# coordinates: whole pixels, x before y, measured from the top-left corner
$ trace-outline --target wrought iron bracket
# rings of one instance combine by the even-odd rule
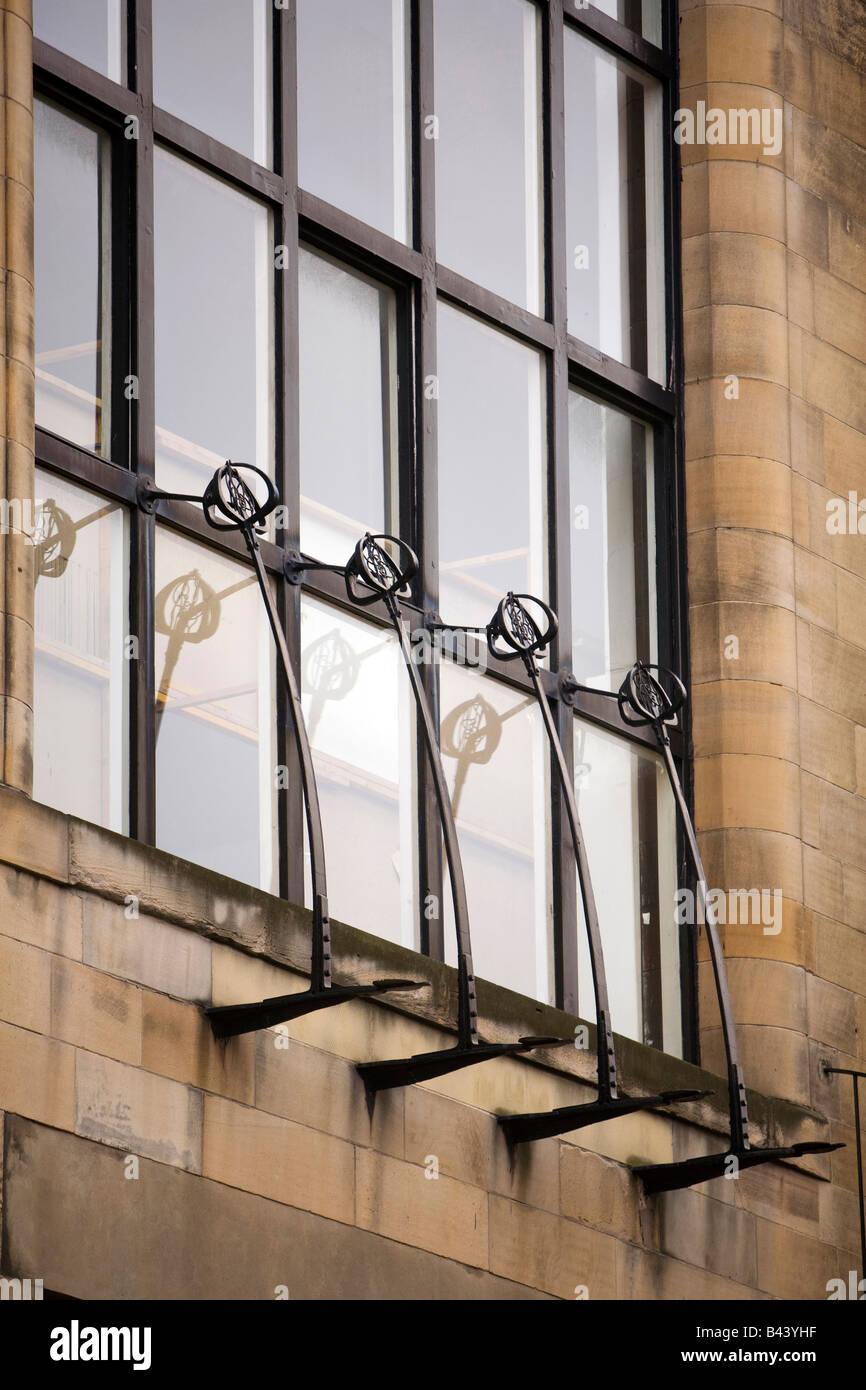
[[[573,1046],[573,1040],[550,1037],[524,1037],[513,1043],[487,1043],[480,1040],[466,1045],[458,1043],[455,1047],[415,1055],[405,1058],[358,1064],[356,1068],[363,1080],[369,1095],[383,1090],[401,1087],[438,1077],[501,1056],[517,1055],[541,1047]]]
[[[729,1172],[732,1159],[741,1168],[807,1155],[830,1152],[844,1145],[812,1141],[781,1148],[752,1148],[749,1141],[748,1107],[725,964],[714,908],[708,894],[706,876],[694,826],[671,751],[669,728],[676,725],[678,714],[688,695],[685,686],[674,672],[638,661],[624,679],[616,696],[622,721],[634,727],[650,726],[654,731],[665,767],[698,881],[698,895],[702,906],[720,1014],[726,1058],[729,1104],[730,1148],[725,1152],[669,1164],[643,1166],[635,1169],[648,1194],[685,1188]]]
[[[222,1039],[275,1026],[304,1015],[347,1002],[353,999],[401,990],[415,990],[427,987],[427,983],[401,979],[381,979],[367,985],[344,986],[335,984],[326,989],[310,989],[290,994],[265,999],[258,1003],[208,1007],[204,1011],[210,1022],[215,1037]]]
[[[657,1108],[662,1105],[696,1101],[712,1095],[711,1091],[682,1089],[668,1091],[648,1097],[630,1098],[601,1098],[592,1102],[564,1107],[550,1111],[498,1117],[498,1122],[510,1147],[554,1136],[640,1111]]]
[[[312,571],[334,573],[343,576],[345,571],[343,566],[334,565],[316,561],[303,555],[299,550],[290,549],[286,553],[284,561],[284,573],[287,581],[296,586],[301,586],[305,573]]]
[[[807,1141],[784,1147],[766,1148],[733,1148],[717,1154],[700,1156],[675,1163],[640,1166],[632,1169],[642,1181],[647,1195],[682,1189],[744,1169],[782,1160],[826,1153],[842,1148],[844,1144],[815,1141]]]
[[[206,522],[216,530],[238,530],[245,541],[277,650],[278,665],[286,685],[292,713],[305,804],[312,881],[313,927],[310,988],[297,993],[238,1005],[210,1006],[203,1008],[216,1037],[225,1038],[271,1026],[360,997],[427,987],[426,982],[387,979],[364,985],[339,986],[332,983],[332,959],[323,831],[312,753],[304,719],[300,691],[259,548],[257,532],[280,501],[274,481],[254,465],[226,462],[212,477],[202,497],[162,492],[145,483],[139,489],[139,505],[149,510],[157,500],[195,502],[202,507]]]
[[[558,630],[557,616],[547,604],[531,595],[508,593],[499,605],[487,627],[488,646],[494,655],[504,661],[521,658],[529,676],[557,769],[561,791],[573,843],[584,910],[596,1008],[598,1099],[587,1104],[562,1107],[554,1111],[497,1117],[510,1147],[671,1103],[693,1101],[709,1093],[691,1090],[671,1091],[648,1097],[628,1098],[618,1095],[616,1056],[602,941],[587,852],[566,760],[535,657],[552,643]]]
[[[394,627],[412,688],[433,779],[451,885],[458,953],[458,1043],[455,1047],[405,1058],[359,1064],[357,1069],[364,1082],[370,1106],[379,1090],[395,1088],[449,1073],[500,1056],[526,1052],[540,1046],[571,1046],[574,1039],[524,1038],[512,1043],[485,1043],[479,1038],[476,991],[466,891],[456,825],[430,706],[401,623],[397,595],[408,587],[418,570],[418,560],[411,548],[394,536],[364,534],[345,568],[347,594],[360,607],[382,600]],[[438,616],[426,618],[429,628],[439,627]]]

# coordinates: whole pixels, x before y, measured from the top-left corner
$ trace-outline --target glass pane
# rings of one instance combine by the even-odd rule
[[[272,340],[273,254],[269,212],[259,204],[174,156],[158,149],[155,162],[155,343],[156,365],[156,473],[158,485],[170,491],[198,493],[226,458],[253,463],[271,474],[273,467],[273,363]]]
[[[544,363],[540,354],[465,314],[440,303],[438,318],[438,445],[441,614],[447,622],[485,625],[508,589],[546,597],[547,578],[545,502],[546,452],[544,433]]]
[[[110,214],[108,140],[94,127],[71,117],[52,104],[38,100],[34,104],[35,148],[35,326],[36,424],[92,451],[109,453]]]
[[[603,13],[615,19],[657,46],[662,47],[662,23],[661,0],[592,0],[593,5]],[[577,9],[586,7],[578,4]]]
[[[616,690],[636,660],[657,661],[656,536],[652,429],[630,417],[572,390],[569,394],[569,444],[572,535],[571,548],[574,666],[582,682]]]
[[[245,566],[162,528],[157,528],[155,561],[157,845],[193,862],[272,892],[277,890],[276,795],[278,776],[275,740],[275,661],[273,643],[254,574]]]
[[[578,809],[585,838],[603,943],[614,1031],[681,1057],[682,1033],[678,926],[676,922],[677,859],[675,805],[661,759],[651,752],[590,725],[575,721],[575,766]],[[579,1014],[585,1019],[594,1019],[595,1005],[583,917],[579,911],[578,930]]]
[[[542,721],[534,698],[445,659],[441,667],[441,746],[448,785],[455,810],[468,899],[476,975],[549,1003],[554,999],[551,923],[549,796],[548,756]],[[447,876],[443,888],[446,961],[456,964],[456,945],[450,886]]]
[[[303,551],[331,563],[345,563],[364,530],[395,532],[399,529],[397,504],[396,309],[394,293],[324,257],[301,248],[299,259],[300,458],[301,462],[301,543]],[[338,359],[347,365],[345,370],[335,370]]]
[[[540,9],[527,0],[435,0],[435,62],[436,212],[437,261],[534,313],[542,313],[543,291],[542,259],[540,67]]]
[[[306,597],[302,603],[302,690],[304,713],[314,757],[325,841],[331,916],[376,935],[417,949],[414,788],[415,784],[414,714],[408,679],[394,634],[344,614],[337,609]],[[310,883],[307,869],[305,892],[310,906]]]
[[[263,165],[271,160],[271,12],[267,3],[239,3],[235,0],[153,0],[153,75],[155,104]]]
[[[666,380],[662,126],[662,84],[610,55],[568,28],[565,35],[566,212],[568,333],[661,382]]]
[[[34,799],[121,833],[128,830],[127,746],[128,742],[127,697],[129,664],[127,587],[129,567],[125,511],[96,494],[38,469],[35,484],[36,501],[32,529],[35,541]]]
[[[65,0],[34,0],[33,11],[34,36],[60,50],[118,83],[126,83],[126,0]]]
[[[410,120],[411,88],[409,69],[409,0],[297,0],[299,186],[400,241],[411,240]]]

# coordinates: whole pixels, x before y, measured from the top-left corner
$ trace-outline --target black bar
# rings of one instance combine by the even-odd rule
[[[547,299],[554,330],[554,347],[548,361],[548,493],[550,552],[549,559],[551,599],[560,620],[552,666],[573,668],[571,485],[569,423],[569,376],[567,338],[567,259],[565,221],[564,60],[562,10],[558,3],[548,7],[546,31],[545,167],[548,280]],[[579,987],[577,937],[578,891],[577,866],[566,810],[555,777],[550,786],[555,919],[554,944],[555,997],[557,1004],[571,1014],[579,1014]],[[574,778],[574,717],[568,703],[559,699],[558,682],[552,689],[558,740],[563,752],[570,786]]]
[[[677,396],[659,383],[613,358],[600,350],[569,335],[567,339],[569,362],[580,371],[575,373],[575,383],[598,396],[603,400],[641,418],[669,420],[676,414]]]
[[[583,7],[574,0],[553,0],[561,5],[563,15],[570,25],[618,56],[628,60],[660,78],[669,77],[673,71],[673,60],[670,54],[644,39],[641,34],[625,27],[594,6]]]
[[[304,239],[325,249],[331,249],[342,258],[364,267],[390,283],[405,283],[407,278],[421,279],[423,272],[423,259],[420,253],[309,192],[299,188],[297,192],[298,211],[301,219]],[[359,249],[364,255],[358,259]]]
[[[132,464],[140,481],[151,482],[155,472],[155,406],[154,303],[154,155],[152,125],[152,0],[137,0],[134,7],[133,66],[131,75],[142,107],[137,139],[129,142],[133,150],[134,180],[133,196],[134,220],[132,314],[133,372],[137,380],[137,394],[131,401]],[[139,658],[132,666],[131,714],[133,754],[130,781],[133,833],[140,841],[156,844],[156,777],[154,573],[155,520],[153,515],[139,508],[132,519],[131,573],[132,620],[139,644]]]
[[[153,110],[154,134],[161,144],[175,152],[192,158],[207,171],[230,182],[243,191],[278,207],[282,205],[286,190],[282,178],[266,167],[259,164],[160,107]]]
[[[498,1122],[510,1146],[556,1136],[643,1110],[656,1109],[663,1105],[702,1099],[713,1093],[699,1090],[675,1090],[647,1097],[627,1098],[601,1098],[597,1101],[555,1109],[551,1111],[498,1117]]]
[[[134,90],[113,81],[97,71],[41,40],[33,38],[34,80],[62,90],[63,98],[80,107],[84,97],[89,108],[100,108],[106,114],[111,113],[120,118],[141,114],[140,87],[136,85]]]
[[[281,497],[287,502],[288,526],[275,533],[274,557],[280,614],[290,654],[295,653],[295,680],[300,681],[301,641],[301,591],[284,580],[285,553],[300,546],[299,332],[298,304],[297,83],[297,32],[295,4],[292,0],[288,7],[274,11],[275,46],[274,79],[274,164],[282,179],[285,200],[275,213],[276,243],[285,248],[285,268],[275,268],[275,476]],[[304,827],[305,809],[299,756],[292,728],[292,715],[287,690],[281,682],[278,687],[278,748],[280,761],[287,769],[287,786],[280,792],[278,810],[280,857],[280,894],[290,901],[303,903],[305,894]],[[261,547],[267,563],[267,547]]]
[[[412,81],[415,148],[413,191],[414,241],[420,252],[421,278],[414,291],[416,420],[413,485],[416,547],[420,559],[419,602],[427,614],[439,612],[438,435],[435,159],[436,142],[425,137],[425,117],[435,113],[433,0],[412,0]],[[417,764],[418,773],[420,942],[423,950],[435,959],[444,960],[443,857],[442,834],[433,775],[419,737]],[[423,685],[437,731],[440,711],[439,672],[433,663],[422,670]]]
[[[484,319],[494,326],[506,329],[512,334],[532,346],[550,350],[554,345],[554,328],[550,323],[495,293],[480,286],[446,267],[438,265],[436,273],[437,288],[440,296]]]
[[[862,1141],[861,1129],[859,1095],[859,1085],[860,1075],[853,1076],[854,1110],[854,1117],[858,1171],[858,1185],[860,1216],[861,1255],[861,1277],[866,1279],[866,1207],[864,1207],[864,1183]]]
[[[254,566],[289,696],[305,801],[313,897],[313,949],[311,973],[311,989],[316,991],[331,988],[331,948],[323,833],[320,808],[312,754],[306,732],[300,693],[278,611],[274,603],[254,532],[247,525],[242,532]]]
[[[590,958],[596,1009],[598,1082],[600,1099],[605,1102],[618,1099],[616,1061],[602,940],[590,869],[569,771],[548,703],[533,660],[528,656],[526,666],[531,679],[559,776],[560,790],[571,832],[578,872]]]
[[[632,1170],[642,1179],[647,1195],[679,1190],[745,1169],[783,1160],[831,1152],[845,1145],[815,1141],[795,1144],[788,1147],[731,1149],[711,1155],[704,1155],[676,1163],[641,1166]]]
[[[73,478],[108,495],[125,504],[135,504],[137,493],[137,480],[131,472],[119,465],[70,443],[42,428],[36,427],[35,452],[37,463]]]
[[[735,1026],[727,979],[726,968],[713,905],[709,900],[706,877],[694,829],[672,757],[669,740],[663,727],[657,726],[657,731],[661,751],[686,836],[690,854],[698,877],[696,902],[702,906],[720,1010],[728,1073],[730,1130],[732,1147],[739,1155],[749,1148],[748,1115],[746,1093],[739,1057]]]
[[[412,687],[434,788],[450,877],[458,951],[458,1044],[460,1048],[476,1047],[479,1042],[476,989],[469,928],[468,906],[457,832],[438,744],[438,733],[434,726],[430,709],[400,618],[399,610],[393,596],[389,594],[387,602]]]

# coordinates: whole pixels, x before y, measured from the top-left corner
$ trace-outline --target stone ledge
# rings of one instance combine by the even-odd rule
[[[308,910],[144,844],[32,802],[20,794],[0,786],[0,825],[15,827],[11,841],[0,831],[0,859],[39,875],[60,879],[68,845],[68,884],[121,904],[130,892],[138,895],[143,911],[274,964],[309,974],[311,915]],[[429,989],[385,1001],[369,1001],[372,1008],[391,1010],[454,1035],[457,1010],[457,972],[453,967],[340,922],[331,922],[336,979],[361,982],[383,977],[404,977],[428,982]],[[678,1122],[723,1134],[727,1132],[727,1083],[709,1071],[617,1034],[621,1089],[627,1094],[647,1094],[675,1088],[709,1090],[714,1094],[690,1107],[669,1110]],[[505,1041],[529,1034],[573,1038],[578,1017],[482,979],[477,980],[480,1032],[489,1041]],[[806,1106],[749,1091],[753,1143],[772,1144],[825,1135],[828,1120]],[[560,1048],[520,1060],[584,1082],[595,1076],[595,1026],[589,1022],[589,1049]],[[817,1176],[815,1159],[796,1165]],[[50,857],[37,850],[41,841],[52,845]],[[33,864],[29,867],[24,845],[33,845]]]

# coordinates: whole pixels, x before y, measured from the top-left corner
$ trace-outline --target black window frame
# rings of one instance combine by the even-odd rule
[[[286,577],[285,560],[299,551],[298,245],[304,242],[395,289],[398,321],[400,519],[402,532],[422,558],[416,590],[402,614],[412,631],[438,610],[437,406],[423,385],[436,371],[436,309],[440,299],[539,350],[545,362],[550,596],[560,618],[558,645],[543,677],[572,773],[574,715],[653,750],[653,735],[623,725],[614,701],[581,692],[571,705],[562,699],[556,671],[571,666],[571,613],[568,391],[575,386],[651,427],[654,443],[659,662],[684,672],[689,669],[684,513],[679,150],[672,137],[677,100],[677,0],[663,0],[663,49],[596,9],[573,0],[533,0],[542,17],[542,139],[544,318],[535,315],[437,263],[435,232],[435,140],[423,138],[424,117],[433,113],[434,0],[411,0],[411,245],[403,244],[297,186],[296,0],[273,10],[273,167],[264,167],[152,104],[152,0],[128,0],[126,88],[35,38],[34,91],[104,128],[112,139],[112,382],[110,459],[100,457],[36,427],[36,463],[87,485],[130,508],[130,631],[139,638],[139,660],[130,664],[130,835],[155,844],[154,629],[154,540],[157,521],[244,562],[247,556],[238,536],[214,533],[190,504],[158,502],[149,512],[137,506],[140,486],[155,479],[153,182],[155,145],[178,153],[271,209],[275,244],[287,248],[288,270],[274,272],[275,477],[289,512],[289,528],[261,545],[265,566],[275,582],[289,649],[299,664],[301,592],[347,609],[346,591],[337,576],[312,571],[299,586]],[[664,386],[567,334],[563,32],[567,27],[661,81],[663,92],[665,312],[669,372]],[[558,791],[552,782],[551,833],[556,1004],[577,1013],[577,886],[573,852]],[[303,809],[285,698],[279,691],[277,759],[289,767],[289,789],[279,797],[279,895],[304,902]],[[444,959],[443,919],[428,921],[422,908],[427,891],[441,892],[443,870],[441,838],[429,768],[418,753],[418,913],[421,950]],[[680,928],[683,1055],[697,1061],[695,934]],[[689,723],[671,739],[691,796],[691,731]],[[489,675],[529,692],[523,673],[490,658]],[[423,669],[430,696],[438,701],[435,666]],[[691,882],[679,836],[678,882]],[[365,611],[370,622],[384,625],[388,618],[379,605]],[[138,397],[127,401],[124,380],[136,376]]]

